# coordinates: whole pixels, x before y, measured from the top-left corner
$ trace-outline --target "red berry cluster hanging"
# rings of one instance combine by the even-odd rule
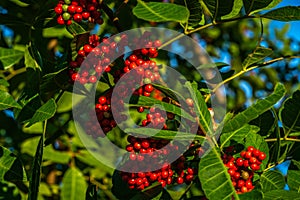
[[[124,37],[121,37],[121,39],[118,43],[114,42],[110,42],[105,38],[102,39],[102,43],[99,47],[100,41],[99,36],[95,35],[91,35],[89,38],[89,42],[81,47],[77,52],[77,55],[74,61],[69,62],[69,75],[72,82],[78,81],[81,84],[92,83],[96,83],[99,78],[103,72],[111,72],[111,67],[109,64],[111,61],[109,57],[116,53],[116,49],[121,47],[124,44],[120,44],[124,42]],[[89,59],[86,63],[84,61],[88,55],[90,55]],[[80,67],[80,73],[78,72]]]
[[[152,106],[149,110],[149,112],[146,116],[146,120],[145,118],[142,122],[142,126],[147,126],[147,124],[149,128],[161,128],[165,130],[168,129],[166,123],[165,124],[166,120],[165,111],[162,111],[161,109],[153,107]],[[170,113],[169,115],[171,115]]]
[[[259,170],[262,162],[266,157],[265,153],[260,151],[252,146],[248,146],[247,151],[243,151],[240,153],[240,157],[235,158],[230,155],[223,154],[222,158],[225,165],[228,169],[228,173],[230,174],[233,186],[235,187],[237,193],[243,193],[251,191],[254,187],[252,182],[253,178],[254,172]]]
[[[78,23],[82,21],[82,20],[87,21],[94,23],[101,24],[103,23],[103,20],[101,16],[101,6],[97,0],[63,0],[65,1],[60,0],[59,2],[54,9],[55,12],[57,16],[57,23],[61,25],[71,25],[73,20]]]
[[[154,171],[134,173],[125,172],[121,172],[122,179],[127,183],[130,189],[136,189],[141,190],[155,182],[159,182],[163,188],[164,187],[174,182],[178,184],[189,183],[194,179],[194,175],[197,173],[195,169],[185,166],[185,157],[181,156],[177,161],[171,164],[167,163],[164,163],[162,168]],[[138,161],[139,167],[143,167],[143,169],[147,169],[148,165],[151,163],[152,166],[160,163],[159,157],[162,155],[168,155],[172,151],[177,151],[179,146],[171,144],[169,140],[158,140],[150,138],[137,138],[133,136],[128,136],[127,140],[130,143],[126,146],[126,150],[130,153],[129,159]],[[130,165],[130,162],[129,162],[123,165],[129,164],[132,170],[135,166]],[[167,146],[165,145],[170,145],[166,148],[162,148]]]

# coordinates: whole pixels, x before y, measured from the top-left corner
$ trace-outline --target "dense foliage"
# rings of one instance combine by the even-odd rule
[[[290,21],[300,20],[300,6],[276,7],[282,0],[259,1],[255,0],[175,0],[171,1],[51,0],[1,0],[0,5],[0,163],[0,199],[158,199],[300,199],[300,138],[300,102],[299,79],[300,41],[286,37]],[[180,42],[185,36],[203,46],[213,63],[203,63],[199,66],[193,66],[193,61],[182,57],[191,53]],[[169,29],[179,34],[166,40],[162,32],[153,32],[145,27]],[[179,80],[169,72],[166,66],[170,66],[187,80]],[[219,73],[221,80],[206,77],[208,69]],[[271,21],[287,22],[282,29],[273,29]],[[140,28],[133,37],[125,33],[133,28]],[[216,97],[219,104],[224,106],[224,111],[213,105]],[[125,154],[115,151],[113,145],[123,150]],[[169,52],[163,48],[169,45],[174,52]],[[109,139],[111,147],[103,145]],[[198,55],[194,48],[191,55]],[[226,87],[225,94],[219,92]]]

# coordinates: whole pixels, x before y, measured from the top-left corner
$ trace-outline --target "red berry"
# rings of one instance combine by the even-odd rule
[[[266,154],[263,152],[262,151],[259,155],[258,159],[259,157],[259,160],[263,161],[262,160],[266,159]]]
[[[254,163],[250,165],[250,168],[254,171],[256,171],[260,169],[260,166],[255,163]]]
[[[187,171],[188,174],[193,175],[194,174],[194,170],[192,168],[188,168]]]
[[[235,168],[233,167],[235,166],[233,162],[228,162],[226,165],[227,167],[231,169],[231,168]]]
[[[246,152],[244,157],[248,159],[250,159],[252,155],[252,152],[248,151]]]
[[[176,181],[178,184],[182,184],[184,181],[185,180],[181,177],[178,177]]]
[[[76,12],[76,6],[75,5],[72,5],[68,6],[68,10],[67,8],[68,13],[73,14]]]
[[[241,153],[240,151],[240,156],[245,158],[246,151],[242,151]]]
[[[144,107],[140,106],[142,107],[138,107],[137,110],[140,114],[141,113],[144,111]]]
[[[245,184],[245,181],[241,179],[239,181],[238,179],[237,186],[238,188],[242,188]]]
[[[248,146],[247,151],[252,152],[254,151],[252,150],[256,149],[252,146]]]
[[[254,149],[252,153],[254,155],[252,156],[258,157],[260,155],[260,151],[258,149]]]
[[[243,163],[244,167],[249,167],[249,161],[248,160],[244,160]]]
[[[84,45],[83,49],[86,53],[90,53],[91,52],[93,48],[92,49],[91,45],[87,44],[85,45]]]
[[[146,149],[149,148],[150,145],[148,141],[143,141],[141,144],[142,147]]]
[[[149,84],[148,84],[144,86],[145,91],[151,93],[154,89],[153,85]]]
[[[141,144],[139,142],[135,142],[134,144],[134,148],[137,150],[141,149]]]
[[[135,62],[137,60],[137,56],[133,54],[134,55],[129,56],[129,60],[132,62]]]
[[[73,17],[74,21],[79,22],[83,21],[82,20],[82,15],[80,14],[75,14]]]
[[[251,180],[247,180],[245,183],[245,185],[247,188],[248,189],[252,189],[253,187],[252,181]]]
[[[164,170],[166,171],[162,171],[161,174],[162,178],[165,179],[169,176],[169,175],[168,171]]]
[[[90,13],[88,12],[82,12],[82,17],[85,21],[86,20],[90,17]]]
[[[236,161],[236,165],[239,166],[243,166],[244,164],[243,159],[241,158],[237,158]]]
[[[96,83],[97,81],[97,80],[96,76],[93,75],[89,77],[89,82],[92,83]]]
[[[187,98],[186,101],[187,105],[191,107],[195,104],[194,103],[192,99],[191,98]]]
[[[137,157],[135,153],[130,153],[130,157],[129,155],[130,160],[136,160],[136,156]]]
[[[98,102],[103,105],[107,102],[107,98],[105,96],[101,96],[100,98],[99,96]]]
[[[152,181],[156,181],[157,179],[157,174],[153,173],[150,175],[150,180]]]
[[[60,16],[58,16],[57,21],[58,24],[63,25],[65,24],[63,23],[65,23],[63,18],[60,14]]]
[[[240,173],[239,172],[235,172],[233,176],[237,181],[240,177]]]
[[[257,158],[253,157],[252,156],[249,160],[250,163],[257,163]]]
[[[235,170],[233,169],[229,169],[228,172],[232,177],[235,173]]]
[[[188,183],[192,181],[194,177],[193,175],[187,175],[185,178]]]
[[[63,12],[63,10],[61,6],[56,6],[54,10],[57,15],[61,15]]]
[[[246,186],[244,186],[241,188],[241,192],[244,193],[248,192],[248,190]]]
[[[83,9],[81,6],[77,6],[76,9],[76,13],[82,13]]]

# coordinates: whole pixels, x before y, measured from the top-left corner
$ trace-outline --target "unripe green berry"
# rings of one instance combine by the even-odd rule
[[[115,38],[114,36],[114,41],[116,42],[120,42],[121,41],[121,37],[120,36],[116,36]]]
[[[63,16],[64,21],[65,20],[69,20],[71,16],[69,13],[64,13]]]
[[[63,11],[66,12],[67,12],[68,8],[68,5],[64,4],[62,7]]]
[[[71,4],[71,0],[64,0],[65,4]]]
[[[151,79],[150,78],[146,78],[143,80],[144,84],[150,84],[151,83]]]

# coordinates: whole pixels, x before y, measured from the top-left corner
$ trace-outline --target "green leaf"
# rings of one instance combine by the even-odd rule
[[[276,20],[281,21],[293,21],[300,20],[300,7],[298,6],[285,6],[287,7],[282,7],[271,11],[266,13],[260,17]]]
[[[39,122],[44,121],[53,117],[56,111],[56,104],[54,99],[50,99],[48,102],[43,105],[37,110],[33,116],[29,121],[29,124],[26,126],[30,126],[34,124],[35,123]]]
[[[248,146],[252,146],[261,151],[265,153],[266,153],[266,159],[262,161],[262,163],[260,167],[260,171],[264,169],[268,162],[269,158],[269,148],[267,143],[262,136],[261,136],[257,134],[249,134],[246,138],[245,146],[248,147]]]
[[[290,132],[296,132],[300,131],[300,103],[299,105],[300,99],[300,90],[296,90],[291,97],[286,100],[285,101],[279,112],[279,117],[285,128]]]
[[[65,172],[62,182],[61,195],[62,196],[60,196],[62,200],[80,200],[85,199],[87,186],[85,179],[81,171],[78,169],[74,167],[72,167]]]
[[[273,51],[272,49],[259,46],[252,52],[254,53],[249,54],[242,64],[243,68],[243,69],[247,69],[248,67],[261,61],[273,53]]]
[[[162,106],[165,111],[170,112],[172,113],[180,116],[190,120],[193,121],[195,121],[195,119],[187,112],[179,107],[175,105],[164,102],[161,101],[150,97],[140,96],[138,99],[138,100],[137,104],[129,104],[132,106],[149,106],[158,105]]]
[[[300,200],[300,198],[299,193],[294,191],[280,190],[271,190],[273,191],[269,191],[264,193],[264,196],[263,200]]]
[[[287,183],[289,186],[290,190],[294,190],[298,192],[300,192],[300,171],[298,170],[288,170],[287,177]]]
[[[22,199],[18,189],[14,184],[8,182],[2,181],[0,183],[0,199],[3,200],[20,200]]]
[[[176,140],[180,140],[184,141],[189,140],[198,140],[202,142],[205,138],[204,136],[183,132],[176,131],[164,130],[148,128],[128,128],[124,130],[127,133],[131,133],[140,134],[140,135],[152,137],[156,139],[160,139],[173,140],[176,136]]]
[[[92,184],[90,185],[89,185],[86,192],[86,196],[85,200],[97,200],[97,186]]]
[[[270,95],[264,99],[260,100],[259,100],[254,104],[242,112],[237,114],[235,117],[226,124],[225,125],[223,129],[223,132],[230,132],[235,130],[241,127],[245,124],[256,118],[261,114],[268,110],[281,99],[284,95],[286,91],[284,85],[280,83],[278,83],[275,87],[274,92]]]
[[[222,159],[220,154],[216,148],[212,148],[210,152],[205,156],[201,158],[199,165],[199,170],[198,175],[203,189],[206,197],[211,200],[220,200],[218,199],[227,200],[232,200],[230,199],[240,200],[232,184],[231,178],[227,171],[227,169],[223,163]]]
[[[265,1],[257,0],[243,0],[244,5],[246,12],[246,13],[250,15],[258,12],[262,10],[270,9],[274,7],[282,1],[283,0],[263,0]]]
[[[0,110],[5,110],[5,109],[13,107],[21,109],[21,107],[8,92],[0,90]]]
[[[239,195],[240,199],[243,200],[258,199],[256,200],[261,199],[263,199],[263,193],[261,191],[257,190],[253,189],[255,190],[252,190],[252,191],[240,194]]]
[[[191,29],[196,26],[203,24],[205,22],[203,18],[204,17],[201,4],[200,3],[198,0],[184,0],[184,3],[188,10],[189,10],[190,14],[188,20],[188,28]]]
[[[167,96],[173,99],[174,100],[179,101],[177,100],[181,100],[185,101],[185,98],[178,92],[174,90],[172,90],[172,89],[159,84],[153,84],[152,82],[152,84],[154,87],[162,92]]]
[[[1,146],[0,147],[0,182],[5,181],[27,181],[26,173],[20,160],[12,153],[7,149]]]
[[[86,29],[79,24],[74,21],[72,21],[72,24],[68,26],[67,27],[68,32],[72,34],[73,35],[78,35],[83,34],[88,32]]]
[[[214,19],[220,20],[221,19],[227,19],[232,18],[238,15],[240,12],[242,8],[243,4],[242,0],[229,0],[225,1],[219,0],[204,0],[204,2],[211,13],[213,15]]]
[[[300,170],[300,162],[295,160],[292,160],[293,164]]]
[[[28,47],[26,48],[24,53],[25,59],[25,65],[27,69],[30,68],[34,70],[35,71],[41,71],[41,67],[39,63],[37,62],[41,59],[36,57],[38,53],[36,52],[37,50],[35,46],[31,45],[30,46],[26,46]]]
[[[41,137],[38,144],[34,158],[32,174],[31,175],[29,185],[29,189],[28,200],[36,200],[38,196],[39,188],[41,177],[41,168],[43,157],[43,152],[44,138],[42,135]]]
[[[11,67],[15,64],[19,62],[24,55],[24,52],[17,50],[11,49],[0,47],[0,70],[1,68],[6,70]]]
[[[200,125],[201,130],[209,135],[210,135],[213,133],[212,126],[212,122],[210,113],[208,109],[205,101],[202,95],[197,88],[198,86],[196,82],[194,82],[191,84],[190,82],[186,82],[185,85],[189,91],[192,99],[194,103],[194,107],[195,109],[196,115],[199,119]]]
[[[138,3],[136,7],[132,11],[135,16],[139,18],[147,21],[160,22],[174,21],[179,22],[187,22],[189,16],[189,12],[187,8],[183,6],[169,3],[153,2],[146,3],[140,0],[138,0]]]
[[[57,151],[50,145],[49,145],[44,148],[43,159],[46,160],[52,161],[53,163],[68,164],[71,158],[71,155],[67,152]],[[35,147],[38,145],[39,139],[39,137],[33,137],[35,138],[31,138],[24,141],[21,146],[21,151],[22,153],[26,153],[34,158],[36,149]]]
[[[64,37],[72,39],[74,37],[64,28],[51,27],[43,29],[43,37],[48,38],[59,37],[63,38]]]
[[[236,141],[238,143],[243,143],[244,139],[248,137],[249,134],[254,134],[258,132],[259,131],[259,127],[254,126],[246,124],[244,126],[239,129],[236,130],[232,132],[222,134],[220,138],[221,145],[220,147],[221,149],[224,147],[230,146],[230,140]]]
[[[270,131],[274,126],[275,124],[275,120],[273,112],[270,110],[267,111],[260,115],[256,118],[248,123],[251,125],[254,125],[259,127],[260,129],[259,134],[262,136],[268,136]]]
[[[266,172],[264,172],[261,176],[261,180],[262,190],[263,192],[267,192],[273,190],[279,189],[283,189],[285,185],[285,181],[283,175],[279,172],[274,170],[270,170]]]

